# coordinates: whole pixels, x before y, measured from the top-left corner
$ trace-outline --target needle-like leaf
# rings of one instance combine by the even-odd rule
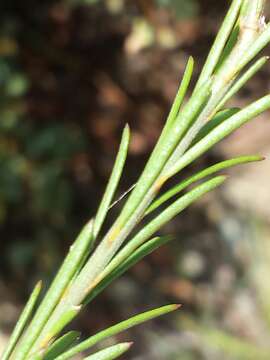
[[[20,347],[16,349],[15,356],[16,360],[20,360],[24,359],[43,328],[50,315],[58,303],[64,292],[67,288],[83,258],[92,240],[92,228],[93,230],[92,220],[85,225],[74,244],[70,248],[69,252],[42,302],[25,333],[20,344]]]
[[[270,95],[268,95],[253,103],[237,113],[230,118],[219,125],[214,129],[206,136],[191,148],[171,167],[166,175],[170,177],[174,175],[204,153],[210,148],[237,129],[242,125],[260,114],[266,110],[270,108]]]
[[[184,74],[176,95],[172,106],[165,125],[163,130],[159,141],[161,141],[162,137],[168,132],[178,115],[189,85],[190,83],[194,68],[194,61],[193,57],[189,57]]]
[[[217,164],[182,182],[153,203],[155,198],[166,181],[239,127],[264,111],[270,108],[270,94],[235,113],[233,109],[226,110],[215,116],[227,100],[244,85],[246,81],[258,71],[265,62],[266,58],[260,59],[246,72],[236,80],[243,69],[270,41],[270,23],[265,28],[262,16],[264,0],[233,0],[230,9],[218,34],[190,99],[181,107],[185,95],[192,76],[193,66],[193,58],[189,59],[182,83],[177,93],[173,106],[159,140],[134,188],[116,220],[91,255],[92,245],[99,234],[111,204],[113,196],[120,179],[127,154],[129,138],[129,129],[125,129],[112,174],[94,222],[87,224],[71,249],[45,297],[22,336],[8,350],[14,360],[38,360],[43,359],[47,351],[62,342],[55,339],[64,326],[76,316],[86,298],[91,299],[108,284],[135,263],[165,241],[157,238],[149,240],[162,226],[204,194],[223,183],[225,177],[221,176],[210,179],[176,200],[145,225],[131,238],[132,233],[147,211],[151,211],[192,183],[229,166],[249,161],[260,160],[256,157],[242,157]],[[144,314],[103,331],[60,355],[56,359],[66,359],[86,349],[102,339],[148,319]]]
[[[132,267],[143,258],[148,255],[161,246],[165,244],[174,238],[170,236],[165,236],[163,237],[156,237],[148,241],[137,249],[130,256],[102,281],[98,285],[90,294],[85,300],[84,305],[90,302],[111,283]]]
[[[232,51],[237,42],[240,30],[239,24],[239,20],[238,20],[231,34],[225,47],[217,65],[214,71],[215,74],[218,73],[219,69],[222,68],[223,65]]]
[[[9,342],[6,349],[2,355],[1,354],[1,359],[4,360],[8,359],[20,337],[33,311],[35,305],[36,305],[41,289],[42,285],[42,281],[39,281],[32,292],[28,301],[13,331],[9,340]]]
[[[58,356],[69,349],[79,338],[80,334],[80,332],[74,331],[70,331],[58,339],[50,346],[48,350],[44,356],[44,360],[53,360]]]
[[[270,57],[265,56],[256,61],[240,78],[236,81],[219,104],[217,110],[217,111],[221,109],[231,97],[232,97],[250,80],[265,64],[269,58]]]
[[[113,336],[130,328],[155,318],[176,310],[181,306],[173,303],[173,305],[169,305],[165,306],[152,310],[148,311],[132,317],[106,329],[101,331],[95,335],[92,336],[71,349],[58,357],[54,360],[65,360],[70,358],[79,353],[88,349],[96,344],[101,341],[109,337]]]
[[[46,335],[42,340],[40,347],[41,348],[36,351],[38,354],[40,351],[44,351],[45,349],[49,349],[49,347],[54,338],[61,332],[63,328],[73,320],[78,314],[81,309],[81,306],[70,306],[70,309],[63,313],[62,315],[57,322],[53,324],[53,325],[48,331]]]
[[[94,240],[96,238],[102,226],[106,216],[111,204],[112,199],[114,195],[122,174],[127,155],[130,137],[130,130],[127,124],[123,132],[122,138],[119,149],[113,169],[106,189],[104,195],[102,199],[94,221],[93,232]]]
[[[220,162],[209,167],[182,181],[178,184],[173,187],[153,202],[146,212],[146,215],[148,215],[167,201],[179,193],[190,185],[200,180],[217,172],[234,166],[251,162],[262,161],[264,158],[258,155],[254,155],[252,156],[243,156]]]
[[[107,277],[114,270],[124,261],[140,246],[146,241],[157,231],[166,223],[177,215],[187,207],[208,192],[214,189],[225,181],[226,176],[218,176],[198,186],[177,200],[163,211],[155,218],[146,225],[144,227],[138,234],[125,245],[107,266],[104,270],[99,276],[100,281]]]
[[[174,149],[192,121],[196,116],[205,102],[210,97],[211,80],[209,80],[200,88],[196,95],[191,98],[175,121],[172,131],[170,132],[170,136],[163,137],[162,146],[160,145],[157,150],[153,152],[136,186],[125,205],[115,225],[118,226],[126,222],[130,216],[141,204],[141,199],[155,180]]]
[[[236,72],[240,72],[258,53],[269,43],[270,39],[270,24],[267,24],[267,25],[261,34],[256,40],[249,48],[246,52],[245,55],[238,64],[237,67]]]
[[[222,110],[220,111],[209,121],[204,126],[199,132],[192,142],[190,148],[194,145],[207,135],[215,128],[240,110],[239,108],[230,108],[228,109]]]
[[[129,350],[133,343],[131,342],[127,343],[120,343],[113,346],[111,346],[100,351],[94,354],[84,358],[84,360],[112,360],[117,358]]]
[[[164,147],[151,156],[137,184],[123,208],[118,218],[110,230],[105,236],[95,251],[95,256],[91,257],[82,270],[73,285],[71,296],[75,302],[79,304],[83,302],[85,298],[89,293],[90,285],[109,262],[115,254],[139,220],[141,216],[141,212],[145,210],[149,204],[148,199],[146,195],[150,188],[157,179],[157,177],[166,161],[170,155],[172,150],[177,144],[177,142],[185,132],[189,124],[194,118],[210,95],[209,91],[212,81],[210,80],[201,87],[185,106],[183,111],[176,121],[169,136],[164,139]],[[56,311],[54,321],[59,316],[58,311]],[[58,309],[60,314],[64,309]]]
[[[243,0],[234,0],[232,3],[230,8],[218,33],[215,40],[213,45],[210,51],[205,64],[201,72],[196,88],[198,88],[209,78],[210,78],[215,69],[218,62],[226,44],[226,43],[230,36],[232,30],[236,22]]]

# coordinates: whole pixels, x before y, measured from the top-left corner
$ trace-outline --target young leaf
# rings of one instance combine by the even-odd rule
[[[162,137],[165,136],[167,132],[171,127],[177,117],[179,113],[180,108],[182,104],[192,77],[194,66],[194,59],[191,57],[189,57],[183,77],[172,106],[165,125],[160,138],[159,141],[161,141]]]
[[[186,131],[189,125],[194,119],[205,102],[206,102],[210,95],[210,90],[212,82],[210,79],[202,86],[196,94],[194,97],[193,95],[175,121],[170,136],[164,138],[157,150],[153,152],[136,186],[125,205],[118,219],[115,224],[115,227],[122,226],[136,210],[142,206],[142,198],[152,185],[161,171],[180,139]],[[113,232],[114,228],[110,230]]]
[[[191,147],[194,145],[207,135],[215,128],[223,122],[228,119],[233,115],[237,113],[240,109],[238,108],[231,108],[220,111],[211,120],[207,122],[194,139],[190,146]]]
[[[214,178],[213,178],[198,186],[177,200],[163,211],[155,218],[146,225],[145,225],[143,229],[139,231],[137,235],[126,244],[113,259],[99,276],[100,281],[104,279],[124,261],[140,246],[164,225],[186,208],[191,204],[197,200],[203,195],[220,185],[225,181],[226,177],[224,176],[219,176]]]
[[[165,306],[152,310],[148,311],[132,317],[102,331],[92,336],[56,358],[55,360],[65,360],[70,358],[79,353],[88,349],[96,344],[101,341],[109,337],[113,336],[130,328],[155,318],[176,310],[181,306],[173,303],[173,305],[169,305]]]
[[[45,350],[43,349],[49,348],[51,342],[61,331],[64,327],[68,324],[77,316],[81,309],[81,306],[72,306],[72,308],[62,314],[62,315],[57,322],[53,324],[53,325],[48,331],[46,335],[43,339],[41,339],[40,349],[37,350],[37,352],[40,350]]]
[[[113,197],[119,182],[120,178],[122,174],[124,165],[126,160],[128,150],[130,135],[130,131],[128,125],[126,125],[123,134],[121,142],[114,166],[111,175],[106,189],[104,195],[102,199],[94,221],[93,232],[94,240],[96,238],[102,226],[108,211]]]
[[[89,221],[84,227],[78,237],[70,248],[70,250],[45,296],[24,335],[20,344],[19,348],[15,348],[15,353],[14,357],[17,360],[23,360],[31,348],[33,344],[43,329],[45,324],[71,281],[75,272],[76,272],[79,265],[92,240],[92,221]]]
[[[83,359],[86,360],[112,360],[117,358],[129,350],[133,343],[131,342],[127,343],[120,343],[116,345],[109,347],[98,352]]]
[[[80,333],[81,332],[74,331],[70,331],[55,341],[48,349],[43,359],[46,360],[53,360],[59,355],[66,351],[79,339]]]
[[[7,347],[1,357],[2,360],[7,360],[12,352],[18,341],[30,317],[38,299],[38,297],[40,293],[42,285],[42,281],[39,281],[32,292],[28,301],[18,321],[10,337]]]
[[[206,80],[210,78],[218,62],[226,44],[227,40],[228,40],[233,29],[240,11],[241,6],[244,0],[234,0],[232,3],[230,8],[218,33],[215,40],[213,45],[210,51],[205,64],[201,72],[199,79],[195,88],[199,88]]]
[[[235,82],[231,88],[227,93],[223,99],[219,104],[217,108],[217,111],[221,109],[231,97],[232,97],[250,80],[265,64],[268,61],[269,57],[265,56],[256,61],[239,79]]]
[[[221,140],[230,134],[237,129],[242,125],[260,114],[266,110],[270,108],[270,95],[268,95],[253,103],[237,113],[230,118],[219,125],[214,129],[206,136],[191,148],[170,168],[166,174],[167,177],[171,177],[188,165],[193,161],[212,147]]]
[[[186,130],[190,121],[192,121],[203,104],[210,97],[209,90],[212,84],[210,79],[205,85],[200,88],[196,95],[192,97],[175,123],[169,137],[164,140],[163,149],[161,148],[153,155],[152,155],[137,184],[123,208],[117,220],[98,246],[93,255],[85,265],[74,283],[71,291],[69,295],[73,298],[73,303],[79,304],[83,302],[90,292],[100,274],[111,260],[123,243],[139,220],[151,201],[152,191],[156,192],[155,188],[151,188],[152,182],[157,180],[157,175],[161,170],[171,152],[172,147],[177,145],[177,141]],[[53,321],[57,321],[57,318],[62,311],[59,307],[54,316]],[[149,185],[151,189],[149,192]]]
[[[270,39],[270,24],[267,24],[267,25],[260,35],[249,48],[245,53],[245,55],[237,65],[237,67],[236,72],[240,72],[260,51],[269,43]]]
[[[152,203],[146,212],[146,216],[149,214],[160,206],[167,201],[195,182],[200,180],[221,170],[235,166],[240,164],[244,164],[250,162],[260,161],[264,159],[264,158],[260,156],[255,155],[253,156],[243,156],[223,161],[209,167],[182,181],[178,184],[173,187],[160,197]]]
[[[222,54],[216,67],[214,71],[215,75],[219,70],[223,65],[226,60],[231,53],[233,49],[237,42],[240,30],[239,24],[239,20],[238,20],[230,36]]]
[[[88,304],[91,301],[111,283],[132,267],[143,258],[148,255],[161,246],[165,244],[173,238],[169,236],[165,236],[163,237],[157,237],[150,240],[141,246],[133,253],[121,264],[111,273],[102,281],[99,283],[89,295],[84,302],[84,304]]]

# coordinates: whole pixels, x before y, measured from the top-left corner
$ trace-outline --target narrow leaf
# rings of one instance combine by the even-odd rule
[[[230,134],[244,124],[257,116],[263,112],[270,108],[270,95],[268,95],[253,103],[237,113],[230,118],[219,125],[214,129],[206,136],[191,148],[170,168],[166,174],[166,176],[170,177],[174,175],[188,165],[193,161],[212,147],[221,140]]]
[[[98,285],[90,294],[86,299],[84,303],[85,305],[91,301],[110,284],[138,262],[145,257],[161,246],[165,244],[173,238],[169,236],[165,236],[163,237],[157,237],[150,240],[141,246],[133,253],[130,256],[102,281]]]
[[[250,80],[265,64],[269,58],[265,56],[261,58],[257,61],[239,78],[234,84],[222,100],[218,106],[217,111],[221,109],[231,97],[232,97]]]
[[[221,68],[228,57],[231,53],[238,39],[239,34],[240,30],[239,24],[239,20],[238,20],[230,36],[222,54],[216,67],[214,72],[216,75]]]
[[[111,360],[115,359],[119,357],[123,354],[129,350],[133,343],[119,343],[119,344],[109,347],[98,352],[83,359],[86,360]]]
[[[239,63],[237,67],[237,72],[239,72],[267,45],[270,41],[270,24],[267,24],[266,28],[264,30],[260,35],[249,48],[245,53],[245,55]]]
[[[89,221],[84,227],[78,237],[70,248],[70,250],[58,272],[46,295],[32,320],[23,337],[19,347],[15,349],[16,360],[23,360],[31,348],[33,344],[43,329],[45,324],[67,288],[83,258],[92,240],[92,221]]]
[[[30,317],[38,299],[42,286],[42,282],[40,281],[39,281],[32,292],[28,301],[24,308],[16,325],[10,337],[7,347],[4,352],[1,356],[1,359],[4,360],[8,359],[20,337]]]
[[[100,281],[105,278],[133,253],[136,249],[140,246],[165,224],[177,215],[191,204],[197,200],[203,195],[220,185],[225,181],[226,177],[224,176],[218,176],[198,186],[177,200],[163,211],[155,218],[151,221],[132,239],[125,245],[107,266],[104,270],[99,276]]]
[[[196,89],[200,87],[206,80],[210,78],[219,60],[221,55],[233,29],[239,14],[240,9],[243,2],[243,0],[233,0],[231,6],[217,35],[213,45],[210,51],[196,86]]]
[[[265,5],[265,1],[267,0],[244,0],[243,5],[241,9],[241,18],[250,19],[254,22],[254,19],[258,20],[263,16],[263,12]]]
[[[233,115],[237,113],[240,109],[238,108],[228,108],[230,109],[226,109],[219,112],[209,121],[206,124],[199,132],[193,141],[190,147],[194,145],[207,135],[211,131],[216,127],[226,120],[230,118]]]
[[[123,170],[127,155],[130,137],[130,130],[127,124],[123,132],[122,138],[119,149],[113,169],[107,186],[96,216],[94,221],[93,234],[95,240],[102,226],[105,219],[110,206],[117,187],[119,183]]]
[[[40,350],[48,348],[52,340],[61,332],[64,327],[68,324],[77,316],[81,309],[81,306],[73,306],[73,307],[62,314],[56,323],[54,323],[52,327],[47,332],[45,337],[41,340],[40,346]]]
[[[46,350],[42,350],[30,356],[29,360],[43,360],[44,352]]]
[[[173,187],[164,194],[154,201],[148,209],[146,215],[150,214],[153,211],[170,199],[195,182],[200,180],[221,170],[235,166],[241,164],[263,160],[264,158],[260,156],[255,155],[253,156],[243,156],[220,162],[205,169],[186,179],[182,181],[178,184]]]
[[[172,131],[170,132],[170,136],[164,138],[158,149],[154,150],[136,186],[125,205],[115,225],[117,227],[121,224],[125,223],[129,218],[142,204],[142,198],[153,184],[157,177],[160,173],[181,138],[185,133],[188,127],[197,115],[205,103],[209,98],[212,81],[210,79],[202,86],[196,94],[196,96],[192,96],[176,119],[174,123]],[[114,232],[114,228],[110,231]]]
[[[194,91],[190,100],[186,105],[186,107],[179,115],[175,122],[175,126],[171,130],[170,134],[166,140],[165,148],[168,146],[167,143],[169,144],[173,133],[176,133],[178,141],[172,152],[170,157],[167,161],[164,171],[169,168],[173,164],[175,163],[175,159],[178,159],[182,154],[181,141],[185,136],[192,128],[200,116],[204,111],[205,108],[212,95],[211,91],[213,80],[209,79],[206,83],[202,85],[199,89]],[[185,118],[183,115],[185,110],[190,115]]]
[[[104,330],[92,336],[71,349],[58,357],[54,360],[65,360],[70,358],[79,353],[88,349],[96,344],[101,341],[109,337],[114,336],[121,332],[145,322],[173,311],[177,310],[181,305],[172,304],[174,305],[169,305],[145,312],[130,318]]]
[[[172,106],[169,114],[163,131],[161,137],[167,133],[167,132],[171,127],[175,120],[176,119],[185,96],[189,85],[190,83],[194,68],[194,61],[193,57],[190,56],[188,61],[186,67],[183,77],[176,95]]]
[[[70,331],[55,341],[49,348],[44,357],[44,360],[53,360],[59,355],[68,350],[75,342],[75,341],[79,339],[80,333],[81,332],[74,331]]]

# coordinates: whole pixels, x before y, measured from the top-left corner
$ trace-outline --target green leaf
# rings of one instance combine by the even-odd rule
[[[86,360],[112,360],[117,358],[129,350],[133,343],[131,342],[127,343],[120,343],[116,345],[109,347],[98,352],[83,359]]]
[[[177,215],[191,204],[197,200],[203,195],[220,185],[225,181],[226,177],[224,176],[218,176],[198,186],[177,200],[163,211],[155,218],[146,225],[144,227],[140,232],[124,246],[99,276],[100,281],[104,279],[124,261],[140,246],[165,224]]]
[[[130,137],[130,130],[127,124],[124,130],[122,138],[118,153],[116,159],[109,181],[95,218],[94,222],[93,235],[95,240],[102,226],[108,211],[110,207],[111,202],[114,195],[117,187],[119,183],[120,178],[122,174],[127,155]]]
[[[17,343],[30,317],[38,299],[42,286],[42,282],[40,281],[39,281],[32,292],[28,301],[22,313],[19,318],[15,327],[10,337],[7,347],[4,352],[1,356],[1,359],[4,360],[8,359],[13,350]]]
[[[92,227],[93,229],[92,221],[89,221],[84,227],[78,237],[70,248],[70,250],[58,272],[46,295],[32,320],[23,337],[19,347],[15,349],[15,355],[16,360],[20,360],[24,359],[42,330],[48,319],[69,285],[80,263],[92,240]]]
[[[44,355],[44,350],[41,350],[41,351],[30,356],[29,360],[42,360]]]
[[[37,350],[37,352],[41,351],[47,348],[49,348],[50,344],[55,337],[61,332],[64,327],[68,324],[77,316],[80,311],[82,307],[83,306],[72,306],[72,308],[64,312],[60,317],[57,322],[52,325],[52,326],[47,332],[45,336],[41,341],[40,349]]]
[[[189,85],[190,83],[194,68],[194,61],[193,57],[189,57],[183,77],[176,95],[165,125],[159,140],[159,143],[162,139],[167,133],[171,128],[178,115]]]
[[[85,305],[91,301],[102,291],[110,284],[138,262],[145,257],[161,246],[165,244],[169,241],[172,240],[172,236],[165,236],[163,237],[156,237],[148,241],[137,249],[135,252],[130,255],[130,256],[102,281],[94,289],[86,299],[84,303]]]
[[[219,61],[221,55],[234,27],[238,17],[243,0],[233,0],[232,4],[217,35],[213,45],[210,51],[205,64],[202,70],[198,81],[196,87],[197,90],[206,80],[210,78],[216,67]]]
[[[240,29],[239,24],[239,20],[238,20],[231,34],[225,47],[217,65],[214,71],[214,72],[216,75],[223,65],[226,60],[231,53],[233,49],[237,42],[239,35]]]
[[[164,127],[152,154],[151,157],[155,157],[155,153],[157,153],[163,145],[164,139],[168,134],[175,122],[175,121],[179,115],[180,109],[187,91],[188,87],[190,83],[194,68],[194,61],[193,57],[189,57],[183,77],[172,106]]]
[[[145,312],[130,318],[104,330],[92,336],[71,349],[58,357],[54,360],[65,360],[70,358],[79,353],[88,349],[96,344],[101,341],[109,337],[113,336],[130,328],[155,318],[176,310],[181,306],[173,303],[173,305],[169,305]]]
[[[173,187],[160,197],[151,204],[146,213],[147,216],[149,214],[170,199],[195,182],[200,180],[221,170],[232,167],[237,165],[251,162],[260,161],[264,159],[263,157],[256,155],[252,156],[243,156],[220,162],[209,167],[182,181],[178,184]]]
[[[92,289],[93,284],[99,279],[99,275],[108,264],[139,220],[145,210],[149,205],[148,201],[149,191],[166,162],[177,143],[179,139],[185,132],[189,124],[196,116],[198,112],[210,96],[210,89],[212,81],[210,80],[199,89],[186,105],[184,109],[178,117],[168,137],[164,137],[163,143],[158,150],[152,154],[137,184],[123,208],[117,220],[98,246],[95,252],[95,255],[91,257],[82,270],[73,285],[72,290],[69,294],[78,305],[83,302]]]
[[[49,348],[44,357],[44,360],[53,360],[59,355],[66,351],[73,345],[74,345],[75,341],[79,339],[80,335],[80,332],[74,331],[70,331],[55,341]]]
[[[267,24],[266,28],[263,31],[260,35],[247,50],[245,53],[245,55],[242,59],[237,65],[237,71],[235,72],[239,72],[260,52],[270,41],[270,24]]]
[[[219,104],[217,110],[221,109],[231,97],[232,97],[250,80],[265,64],[268,61],[269,57],[265,56],[256,61],[240,78],[236,81]]]
[[[230,118],[219,125],[201,140],[197,143],[191,148],[170,168],[166,174],[166,176],[170,177],[174,175],[188,165],[193,161],[212,147],[221,140],[230,134],[244,124],[260,114],[266,110],[270,108],[270,95],[268,95],[253,103],[237,113]]]
[[[193,141],[190,147],[194,145],[207,135],[215,128],[220,124],[231,117],[233,115],[237,113],[240,109],[238,108],[228,108],[230,109],[226,109],[219,112],[209,121],[204,126],[199,132]]]
[[[265,5],[265,1],[267,0],[244,0],[241,10],[241,17],[246,18],[251,18],[254,22],[254,17],[256,20],[261,18],[263,16],[263,12]]]
[[[212,80],[209,80],[194,94],[185,106],[174,122],[174,124],[168,136],[164,136],[161,142],[154,151],[151,156],[136,186],[125,205],[117,221],[115,226],[120,226],[125,223],[134,212],[142,203],[142,199],[154,182],[162,170],[166,162],[177,145],[179,141],[186,131],[188,127],[201,109],[203,105],[209,99]]]

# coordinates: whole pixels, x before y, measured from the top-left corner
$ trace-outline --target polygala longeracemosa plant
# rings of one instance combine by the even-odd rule
[[[164,183],[191,163],[222,139],[253,118],[270,108],[270,94],[241,109],[225,108],[226,102],[267,62],[267,57],[260,58],[247,67],[257,55],[270,41],[270,24],[266,25],[263,14],[265,0],[233,0],[227,15],[216,38],[196,85],[188,101],[183,103],[193,72],[194,60],[189,58],[183,79],[160,137],[143,171],[118,217],[105,236],[100,239],[100,231],[109,209],[122,172],[127,155],[130,135],[128,126],[125,127],[120,147],[108,185],[96,215],[82,230],[69,252],[45,296],[35,312],[33,310],[41,290],[41,283],[37,284],[11,336],[7,347],[2,356],[2,360],[69,359],[104,339],[137,324],[177,309],[178,305],[170,305],[141,314],[113,326],[98,333],[83,341],[78,342],[79,333],[72,331],[62,334],[63,330],[94,297],[135,263],[154,250],[169,241],[170,237],[152,237],[160,228],[192,203],[224,182],[226,176],[217,176],[203,182],[184,194],[180,193],[193,183],[206,178],[220,170],[236,165],[261,160],[261,156],[243,156],[218,163],[184,180],[160,196],[158,195]],[[129,349],[131,343],[121,343],[91,355],[85,359],[115,359]],[[159,207],[173,197],[177,197],[165,209],[158,211]],[[137,226],[143,218],[146,218],[143,226],[138,230]],[[147,216],[155,210],[156,214],[147,221]],[[98,239],[99,244],[94,246]]]

